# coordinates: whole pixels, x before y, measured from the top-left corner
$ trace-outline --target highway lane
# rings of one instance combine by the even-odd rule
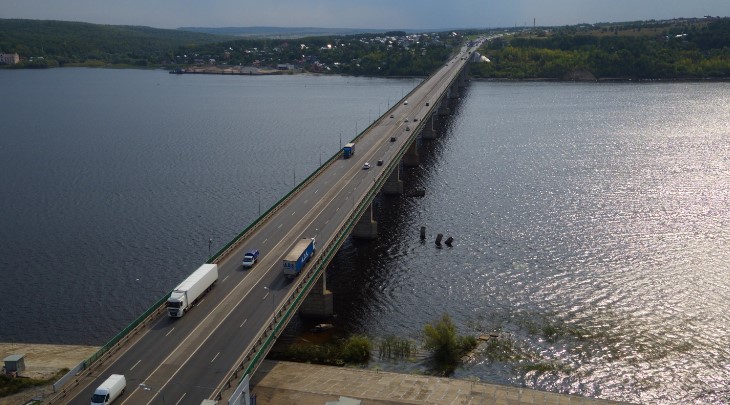
[[[414,132],[405,130],[406,124],[415,129],[412,118],[417,115],[421,121],[428,107],[424,107],[430,96],[429,86],[423,85],[409,95],[409,105],[401,104],[392,111],[394,118],[385,115],[358,141],[355,157],[336,161],[273,216],[267,226],[260,228],[219,263],[220,279],[217,286],[192,310],[181,319],[160,318],[147,328],[135,344],[129,347],[105,368],[86,380],[84,389],[71,399],[71,403],[87,403],[93,389],[111,373],[126,374],[129,388],[120,403],[130,404],[161,403],[199,404],[202,399],[209,397],[228,371],[236,365],[261,328],[267,324],[273,313],[289,292],[293,284],[284,279],[281,273],[281,259],[299,238],[317,236],[320,243],[333,237],[350,213],[356,201],[365,195],[377,175],[382,173],[381,167],[375,165],[369,170],[362,170],[362,163],[391,158]],[[240,261],[244,251],[257,247],[261,252],[260,262],[251,270],[242,271]],[[431,77],[428,82],[437,81],[461,65],[456,58]],[[395,143],[389,141],[391,135],[398,137]],[[437,88],[447,86],[442,83]]]

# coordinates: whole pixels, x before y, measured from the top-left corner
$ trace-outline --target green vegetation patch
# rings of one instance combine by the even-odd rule
[[[446,375],[451,374],[460,362],[461,357],[467,354],[477,346],[477,339],[473,336],[461,336],[457,334],[456,327],[453,321],[448,314],[444,314],[441,318],[433,323],[426,324],[424,328],[425,347],[432,352],[433,358],[436,362],[438,371]]]
[[[360,364],[365,363],[369,360],[373,345],[368,337],[361,335],[353,335],[346,339],[339,340],[333,343],[316,344],[314,343],[298,343],[290,345],[281,351],[271,353],[270,357],[275,359],[317,364],[341,366],[348,364]]]
[[[56,373],[53,377],[46,379],[37,379],[21,377],[12,377],[4,375],[0,375],[0,397],[4,397],[18,393],[29,388],[51,384],[53,383],[68,373],[69,369],[65,368]]]
[[[646,29],[647,35],[619,35],[619,28],[604,27],[599,31],[583,31],[570,27],[550,31],[546,34],[517,37],[492,41],[479,51],[492,62],[478,64],[471,69],[471,74],[476,77],[491,78],[524,79],[590,80],[603,79],[685,79],[730,78],[730,18],[723,18],[700,24],[689,24],[674,26],[652,27],[651,33]],[[640,25],[633,28],[636,32],[642,30]]]
[[[384,359],[400,359],[409,358],[416,350],[415,346],[409,339],[401,338],[391,335],[379,341],[379,358]]]

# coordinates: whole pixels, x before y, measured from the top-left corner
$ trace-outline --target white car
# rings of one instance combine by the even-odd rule
[[[367,170],[370,169],[370,163],[366,162],[363,166],[363,170]]]

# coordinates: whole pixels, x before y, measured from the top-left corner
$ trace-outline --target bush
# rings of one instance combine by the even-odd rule
[[[459,357],[459,352],[457,342],[456,328],[450,317],[445,313],[441,319],[433,324],[426,324],[424,328],[425,340],[425,347],[433,352],[433,356],[436,361],[446,363],[454,363],[458,361]]]
[[[348,337],[341,350],[341,358],[348,363],[365,363],[370,357],[370,353],[372,349],[372,343],[366,336],[358,335]]]
[[[345,340],[341,340],[336,343],[317,344],[309,343],[294,344],[289,346],[281,352],[275,353],[271,353],[270,358],[310,363],[341,366],[348,363],[365,363],[370,357],[370,353],[372,349],[372,343],[366,336],[358,335],[354,335]]]

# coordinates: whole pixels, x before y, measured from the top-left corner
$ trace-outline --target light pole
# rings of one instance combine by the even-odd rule
[[[212,256],[211,255],[211,252],[212,238],[209,238],[208,249],[208,257]]]
[[[266,286],[264,286],[264,288],[267,292],[267,294],[270,293],[272,297],[272,313],[275,312],[275,302],[274,291],[268,287]],[[265,296],[264,297],[265,299]]]
[[[165,405],[164,393],[159,389],[145,385],[144,383],[140,383],[139,385],[143,390],[148,391],[157,391],[160,395],[162,400],[162,404]]]

